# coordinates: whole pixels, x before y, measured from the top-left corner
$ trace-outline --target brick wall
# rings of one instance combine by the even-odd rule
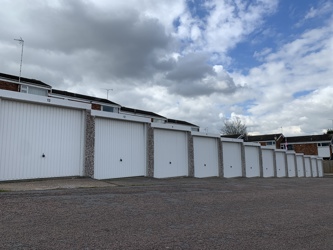
[[[14,91],[18,92],[19,91],[18,86],[18,84],[8,82],[2,81],[0,79],[0,89],[8,90],[10,91]]]
[[[101,110],[101,105],[97,104],[92,104],[92,109],[95,110]]]
[[[297,153],[304,153],[306,155],[318,155],[318,152],[317,143],[312,143],[310,144],[293,144],[294,150]]]

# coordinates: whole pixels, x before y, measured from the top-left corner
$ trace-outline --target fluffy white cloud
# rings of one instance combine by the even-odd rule
[[[123,105],[152,111],[171,118],[185,120],[197,124],[211,132],[218,133],[224,118],[238,116],[248,124],[250,132],[255,133],[281,132],[281,126],[285,134],[316,133],[330,124],[329,120],[320,117],[330,117],[332,89],[326,86],[331,86],[333,61],[332,6],[329,1],[324,1],[325,9],[312,4],[300,19],[303,25],[309,19],[314,20],[322,15],[331,17],[321,27],[311,27],[288,38],[277,42],[278,48],[273,48],[266,43],[261,49],[255,49],[249,53],[257,62],[257,66],[249,66],[248,71],[240,71],[232,66],[236,60],[242,61],[246,58],[231,58],[230,51],[235,50],[240,43],[247,42],[251,46],[264,42],[260,39],[247,40],[252,33],[260,30],[263,36],[276,39],[280,38],[273,27],[265,25],[268,17],[279,11],[279,0],[233,1],[188,1],[182,0],[162,1],[146,0],[110,1],[104,0],[96,1],[38,0],[31,2],[20,0],[3,0],[0,10],[0,67],[2,72],[17,75],[19,71],[20,47],[13,39],[22,36],[25,41],[22,76],[39,79],[55,87],[81,93],[106,97],[106,89],[114,89],[109,94],[110,99]]]

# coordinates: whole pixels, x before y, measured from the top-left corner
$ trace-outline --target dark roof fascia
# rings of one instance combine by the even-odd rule
[[[153,118],[157,118],[165,120],[167,120],[167,118],[155,113],[148,111],[136,109],[131,108],[122,106],[120,109],[120,112],[132,114],[139,115],[147,116]]]
[[[20,83],[19,81],[19,77],[17,76],[1,73],[0,74],[0,79],[2,79],[9,82],[17,84],[25,84],[29,85],[36,86],[48,89],[51,89],[51,86],[41,81],[35,79],[31,79],[23,77],[20,78]]]
[[[274,141],[278,141],[281,137],[285,137],[284,136],[283,134],[268,134],[266,135],[257,135],[251,136],[249,135],[245,137],[247,142],[259,142]]]
[[[287,137],[286,136],[284,141],[287,141],[287,143],[309,143],[326,142],[330,142],[332,139],[332,135],[330,134],[325,134],[323,135],[315,135],[301,136]]]
[[[54,89],[52,89],[52,91],[51,95],[55,96],[62,97],[70,98],[75,101],[76,100],[82,100],[87,101],[91,103],[93,103],[105,105],[109,105],[118,107],[122,106],[118,104],[110,101],[106,99],[95,97],[79,94],[65,91]]]
[[[235,134],[233,135],[221,135],[221,137],[225,138],[240,139],[242,139],[240,138],[244,136],[241,134]]]
[[[176,124],[188,126],[199,128],[200,128],[198,125],[192,124],[188,122],[180,120],[170,119],[169,120],[168,118],[167,123],[171,123]]]

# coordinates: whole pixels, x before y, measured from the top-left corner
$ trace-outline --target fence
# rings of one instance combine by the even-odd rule
[[[324,173],[333,173],[333,160],[326,160],[328,161],[323,161],[323,165]]]

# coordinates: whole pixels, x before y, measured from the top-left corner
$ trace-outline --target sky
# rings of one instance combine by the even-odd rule
[[[1,0],[0,17],[0,72],[19,76],[21,45],[13,39],[23,38],[24,46],[22,76],[40,80],[58,89],[105,98],[109,88],[109,99],[124,106],[151,111],[169,118],[183,120],[200,126],[202,131],[218,134],[225,120],[239,118],[247,126],[249,134],[259,134],[282,133],[289,136],[320,134],[333,127],[333,2],[329,0],[252,0],[125,0]]]

